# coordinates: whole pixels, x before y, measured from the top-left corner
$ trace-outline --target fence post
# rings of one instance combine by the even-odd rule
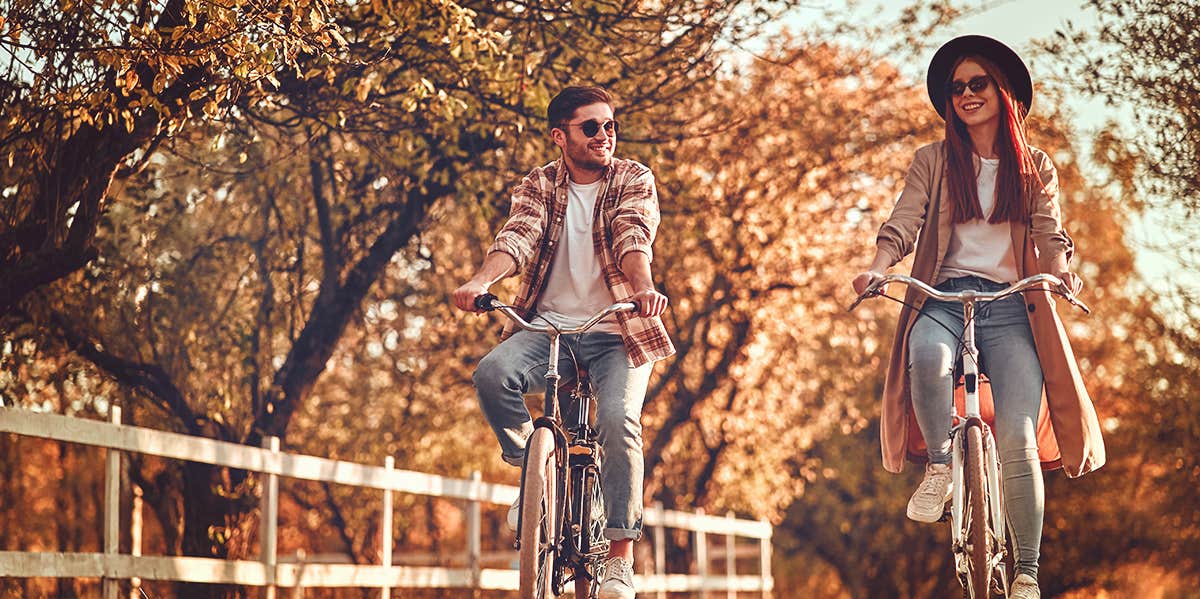
[[[665,588],[665,561],[666,557],[665,542],[665,527],[664,523],[665,516],[663,503],[660,501],[655,501],[653,508],[658,511],[658,521],[654,528],[654,555],[655,573],[659,578],[661,587],[657,594],[658,599],[666,599],[667,595]]]
[[[381,519],[381,558],[384,574],[384,580],[381,592],[381,599],[390,599],[390,579],[392,574],[393,558],[392,554],[393,544],[393,492],[390,487],[384,490],[383,501],[383,511]],[[392,482],[395,465],[394,456],[385,456],[385,468],[387,472],[386,478],[389,484]]]
[[[771,597],[771,585],[773,581],[771,571],[772,552],[771,537],[771,528],[768,527],[768,535],[760,539],[760,562],[762,597],[764,599]],[[769,522],[764,519],[763,522],[769,525]]]
[[[293,599],[303,599],[303,576],[306,566],[306,561],[307,557],[306,552],[303,548],[298,548],[295,553],[297,568],[296,584],[292,594]]]
[[[260,559],[264,566],[266,582],[264,597],[268,599],[276,599],[277,561],[278,505],[278,474],[270,472],[266,474],[261,500],[260,537]],[[275,436],[269,436],[263,440],[263,447],[273,453],[267,464],[274,470],[279,464],[280,438]]]
[[[120,467],[121,459],[120,452],[111,448],[106,450],[105,490],[104,509],[104,554],[107,559],[119,553],[120,487]],[[104,599],[118,599],[119,585],[116,579],[106,576],[103,580],[103,591]],[[121,406],[113,405],[110,409],[112,424],[121,425]],[[105,567],[106,571],[111,567],[111,563],[106,559]]]
[[[701,599],[707,599],[708,595],[706,588],[708,572],[708,567],[707,544],[706,533],[698,528],[695,532],[695,542],[696,544],[695,553],[697,564],[697,573],[700,578],[701,584],[700,595]],[[703,508],[696,508],[695,513],[699,516],[703,516],[705,512]]]
[[[732,511],[728,511],[726,516],[729,523],[730,532],[726,534],[726,560],[727,588],[727,599],[736,599],[737,593],[735,584],[736,572],[735,535],[732,531],[734,528],[734,524],[735,517]]]
[[[472,497],[468,500],[466,517],[467,532],[467,566],[470,572],[471,588],[478,590],[481,580],[481,505],[479,499],[482,476],[480,471],[473,470],[470,477],[472,485]]]
[[[139,485],[132,485],[133,501],[130,520],[131,555],[137,557],[142,556],[142,528],[143,524],[142,515],[144,491]],[[141,599],[140,586],[141,581],[140,577],[132,577],[131,582],[130,599]]]

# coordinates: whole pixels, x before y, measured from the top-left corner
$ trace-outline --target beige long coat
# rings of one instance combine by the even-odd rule
[[[1044,468],[1063,467],[1068,476],[1076,477],[1101,467],[1105,461],[1105,451],[1097,416],[1081,377],[1071,346],[1048,291],[1030,291],[1025,294],[1034,340],[1044,376],[1044,394],[1038,426],[1039,457]],[[916,248],[912,276],[930,284],[935,284],[949,245],[952,222],[944,171],[944,141],[920,147],[910,168],[903,191],[889,219],[880,227],[876,248],[894,264]],[[917,312],[908,307],[902,308],[882,397],[881,436],[883,465],[890,472],[901,472],[906,457],[918,462],[925,460],[924,443],[912,409],[907,364],[909,334]],[[1022,278],[1046,271],[1058,255],[1064,253],[1070,258],[1073,244],[1061,227],[1057,173],[1047,154],[1033,148],[1034,161],[1047,191],[1032,198],[1030,223],[1012,223],[1011,232],[1018,273]],[[911,288],[906,294],[906,303],[920,308],[925,298]],[[937,227],[925,227],[926,215],[936,215]]]

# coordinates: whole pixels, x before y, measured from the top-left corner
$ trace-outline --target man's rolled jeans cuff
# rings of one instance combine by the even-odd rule
[[[642,537],[642,531],[638,529],[606,528],[604,531],[604,537],[611,541],[617,541],[626,540],[639,541]]]
[[[523,466],[524,458],[523,453],[522,455],[512,456],[506,455],[502,453],[502,460],[508,464],[515,466],[519,468]]]

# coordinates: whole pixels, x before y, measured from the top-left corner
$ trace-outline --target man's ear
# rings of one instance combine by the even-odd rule
[[[556,127],[551,129],[551,136],[552,140],[558,147],[563,148],[565,147],[566,139],[566,133],[561,129]]]

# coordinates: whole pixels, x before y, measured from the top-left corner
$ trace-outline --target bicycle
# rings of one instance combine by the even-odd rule
[[[977,304],[986,304],[1032,289],[1046,290],[1062,297],[1088,314],[1090,309],[1070,293],[1060,279],[1052,275],[1040,274],[1025,278],[997,292],[966,290],[955,293],[942,292],[917,279],[905,275],[891,274],[875,279],[849,307],[851,311],[867,298],[878,296],[904,302],[883,294],[882,288],[891,282],[904,283],[937,300],[961,302],[963,306],[964,330],[959,346],[965,400],[963,413],[959,415],[953,398],[950,404],[953,420],[951,431],[952,451],[952,487],[949,515],[952,548],[957,576],[967,599],[986,599],[993,596],[1007,597],[1009,592],[1008,557],[1004,509],[994,437],[980,414],[979,392],[980,375],[978,369],[979,353],[975,343],[974,322]]]
[[[499,311],[524,330],[546,334],[550,339],[550,347],[543,415],[533,421],[534,430],[527,441],[520,486],[520,504],[516,545],[519,556],[519,598],[540,599],[561,594],[568,582],[575,581],[575,597],[594,599],[599,565],[609,551],[610,542],[602,536],[606,521],[599,474],[602,455],[597,432],[590,424],[591,406],[596,400],[588,375],[576,365],[576,382],[567,411],[571,417],[564,430],[558,400],[560,376],[558,371],[560,335],[583,333],[613,313],[638,310],[637,304],[631,302],[613,303],[578,327],[558,328],[551,325],[533,325],[490,293],[475,298],[475,307],[485,311]]]

